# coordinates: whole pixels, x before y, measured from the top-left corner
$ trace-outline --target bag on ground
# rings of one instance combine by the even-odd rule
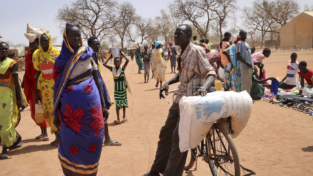
[[[233,132],[231,135],[234,139],[240,134],[248,122],[251,114],[252,106],[252,100],[249,94],[245,91],[240,93],[234,92],[218,92],[210,93],[203,97],[198,96],[184,97],[180,100],[179,106],[180,110],[179,135],[179,143],[180,151],[183,152],[196,147],[204,138],[211,128],[211,127],[217,120],[227,129],[229,129],[229,124],[226,124],[223,119],[225,119],[231,116],[231,124]]]

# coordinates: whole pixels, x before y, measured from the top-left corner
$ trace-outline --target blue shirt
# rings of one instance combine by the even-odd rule
[[[236,53],[240,53],[241,56],[243,60],[244,60],[249,63],[253,66],[253,63],[251,55],[251,49],[249,45],[244,41],[239,41],[236,45]],[[249,68],[245,63],[241,62],[240,63],[240,69],[244,69]]]

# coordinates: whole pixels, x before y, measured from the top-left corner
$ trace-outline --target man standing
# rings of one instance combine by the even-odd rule
[[[197,40],[197,36],[193,36],[193,44],[198,45],[199,45],[199,42]]]
[[[207,46],[207,49],[209,53],[211,49],[211,47],[209,43],[209,39],[205,39],[205,41],[204,41]]]
[[[107,125],[108,119],[105,119],[105,136],[104,145],[107,146],[120,146],[122,145],[118,142],[111,139],[109,135],[108,124]],[[100,42],[97,37],[90,37],[88,40],[88,46],[91,47],[96,54],[100,51]],[[102,72],[101,71],[101,67],[99,59],[98,58],[99,71],[101,74],[103,80]]]
[[[241,40],[237,43],[236,48],[237,58],[240,62],[241,76],[241,89],[242,91],[246,90],[250,95],[250,92],[252,84],[253,63],[251,55],[251,49],[250,47],[245,41],[247,37],[247,35],[246,31],[242,30],[241,30],[239,34],[241,38]]]
[[[207,94],[207,89],[213,85],[216,74],[214,69],[210,64],[202,47],[197,46],[191,43],[192,30],[190,26],[186,25],[181,25],[176,29],[175,36],[175,44],[180,46],[182,50],[181,54],[178,59],[178,68],[179,72],[174,77],[164,84],[160,91],[160,98],[164,98],[163,92],[168,93],[169,85],[180,82],[179,89],[177,96],[170,110],[166,121],[160,132],[158,146],[155,159],[150,172],[143,176],[159,176],[161,172],[165,176],[180,176],[182,175],[187,156],[187,152],[181,153],[179,147],[179,138],[178,131],[180,115],[179,114],[179,102],[182,96],[192,96],[199,95],[203,96]],[[200,86],[196,92],[195,88],[196,86]]]

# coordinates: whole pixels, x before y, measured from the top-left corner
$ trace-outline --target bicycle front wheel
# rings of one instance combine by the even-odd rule
[[[238,153],[233,140],[231,136],[228,132],[221,124],[217,123],[215,123],[207,136],[208,155],[209,155],[211,160],[207,161],[210,166],[213,175],[224,176],[222,175],[229,176],[240,176],[240,165]]]

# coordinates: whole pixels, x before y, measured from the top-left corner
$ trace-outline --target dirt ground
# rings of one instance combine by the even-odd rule
[[[313,121],[311,117],[293,110],[284,108],[261,101],[254,102],[251,118],[247,126],[238,138],[234,140],[239,153],[240,161],[243,166],[252,170],[261,176],[292,175],[308,176],[313,174]],[[148,84],[143,83],[143,74],[137,74],[138,68],[134,60],[129,65],[126,71],[133,90],[133,95],[128,95],[129,105],[126,114],[129,121],[128,123],[116,126],[111,123],[116,119],[115,108],[111,107],[109,122],[110,124],[109,129],[112,139],[116,140],[122,143],[122,147],[103,147],[102,155],[100,161],[98,175],[115,176],[140,176],[149,170],[154,159],[160,129],[164,123],[170,106],[166,101],[158,99],[158,89],[155,88],[155,80],[152,78]],[[57,155],[57,148],[48,145],[55,136],[49,135],[51,141],[47,142],[40,141],[33,139],[40,133],[40,129],[30,117],[30,111],[28,107],[22,114],[22,119],[20,124],[17,128],[23,139],[24,144],[22,148],[10,152],[11,159],[0,161],[0,176],[35,176],[39,175],[52,176],[59,176],[63,175]],[[286,67],[289,60],[291,52],[279,52],[273,54],[264,61],[268,77],[273,76],[283,78],[286,73]],[[183,175],[185,176],[196,176],[211,175],[208,165],[204,162],[199,160],[198,165],[198,171],[191,173]],[[306,60],[311,68],[313,67],[313,51],[298,52],[298,61]],[[113,98],[113,79],[109,71],[103,67],[104,79],[109,89],[111,95]],[[168,61],[167,80],[173,76],[170,72]],[[169,88],[173,89],[178,85],[174,85]],[[168,98],[172,103],[172,97]]]

